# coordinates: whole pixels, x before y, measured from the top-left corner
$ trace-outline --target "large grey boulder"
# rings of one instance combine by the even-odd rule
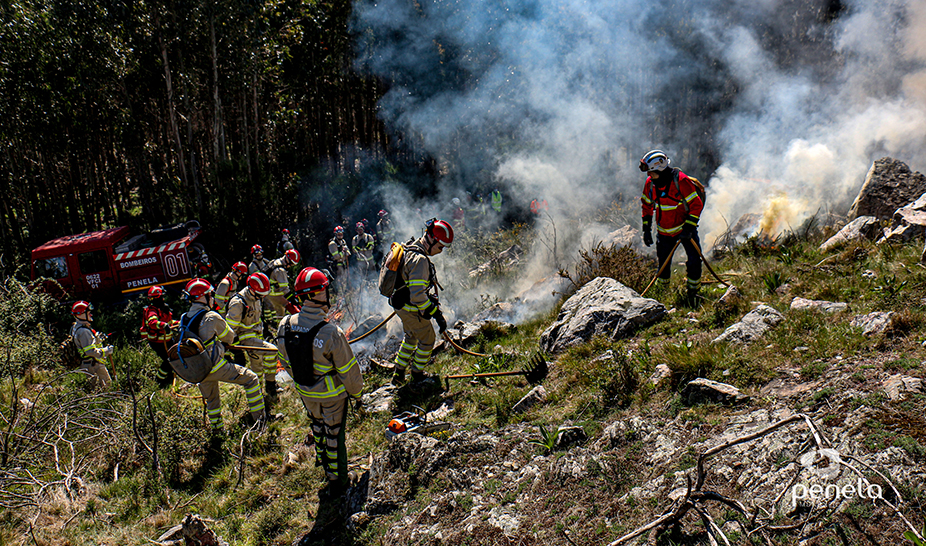
[[[765,304],[761,304],[755,309],[743,317],[740,322],[734,324],[729,327],[719,336],[712,341],[712,343],[717,343],[725,341],[741,343],[749,343],[761,337],[766,331],[775,326],[784,320],[784,316],[779,312],[773,308]]]
[[[664,306],[656,300],[640,297],[637,292],[610,278],[598,277],[589,282],[564,303],[555,322],[541,334],[540,348],[549,353],[557,353],[569,347],[589,341],[595,336],[604,335],[614,339],[619,339],[628,336],[638,329],[648,326],[662,319],[667,312]]]
[[[854,241],[864,239],[873,241],[879,238],[882,234],[879,220],[873,216],[862,216],[853,220],[820,246],[820,250],[826,251],[843,244]]]
[[[889,157],[885,157],[875,161],[870,168],[865,181],[848,214],[849,221],[862,216],[871,216],[881,219],[890,219],[898,209],[914,201],[926,192],[926,176],[918,172],[914,172],[903,162]]]

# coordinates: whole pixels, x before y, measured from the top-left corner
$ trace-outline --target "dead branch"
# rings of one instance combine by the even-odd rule
[[[818,528],[820,518],[837,507],[841,501],[832,498],[822,509],[812,510],[797,523],[771,526],[777,514],[777,506],[785,493],[797,480],[803,468],[799,466],[795,475],[784,490],[776,497],[771,515],[766,511],[767,517],[759,517],[760,509],[757,505],[750,519],[748,509],[740,502],[715,492],[702,490],[707,474],[705,467],[706,461],[731,447],[753,441],[795,422],[803,422],[809,434],[808,440],[800,444],[801,453],[811,447],[822,449],[831,445],[810,417],[804,414],[796,414],[754,432],[737,437],[709,449],[699,456],[696,469],[696,479],[693,487],[691,474],[686,475],[688,485],[684,497],[672,505],[671,509],[654,520],[611,542],[608,546],[616,546],[626,543],[650,531],[650,543],[655,539],[655,535],[659,530],[679,525],[689,509],[697,514],[708,535],[710,544],[718,546],[717,537],[729,546],[729,540],[708,511],[706,503],[712,501],[729,507],[748,519],[748,525],[739,522],[747,537],[758,533],[767,544],[771,544],[767,531],[776,532],[801,529],[801,535],[811,525],[811,529]],[[922,539],[921,535],[907,520],[896,505],[883,498],[882,499],[917,537]],[[896,488],[886,476],[854,457],[845,457],[860,463],[883,479],[893,489],[899,504],[903,502]],[[838,461],[866,480],[860,471],[845,461]]]

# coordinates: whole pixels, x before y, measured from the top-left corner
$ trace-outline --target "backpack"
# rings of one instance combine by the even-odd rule
[[[706,204],[706,193],[704,185],[696,178],[691,176],[687,177],[695,188],[698,195],[702,201],[702,205]],[[673,178],[673,183],[678,194],[681,195],[679,180],[679,174],[680,170],[676,169]],[[690,207],[687,201],[683,198],[681,201],[685,209],[686,213],[690,213]]]
[[[393,242],[389,253],[385,256],[380,269],[379,278],[379,288],[381,295],[391,299],[397,288],[404,285],[404,281],[402,272],[404,267],[404,257],[405,249],[403,245],[397,242]]]
[[[199,383],[208,376],[214,366],[213,359],[217,347],[213,346],[211,353],[207,353],[205,347],[215,336],[204,343],[197,333],[207,310],[203,309],[191,317],[186,313],[181,316],[179,328],[179,341],[168,350],[169,363],[176,374],[184,380],[195,384]]]
[[[328,321],[321,321],[306,332],[295,331],[292,325],[293,317],[290,321],[283,336],[294,382],[299,385],[309,387],[315,384],[320,378],[315,375],[314,366],[314,355],[313,348],[317,334]]]
[[[69,333],[65,340],[61,342],[59,350],[61,361],[66,368],[70,369],[78,367],[84,359],[81,356],[75,335],[80,329],[90,329],[85,326],[80,326],[74,330],[74,334]]]

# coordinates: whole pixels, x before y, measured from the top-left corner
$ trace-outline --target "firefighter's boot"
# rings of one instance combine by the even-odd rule
[[[394,373],[391,379],[391,384],[395,386],[401,386],[405,381],[406,368],[401,368],[397,366],[394,371]]]
[[[278,402],[279,398],[279,390],[276,381],[265,381],[265,400],[268,410]]]

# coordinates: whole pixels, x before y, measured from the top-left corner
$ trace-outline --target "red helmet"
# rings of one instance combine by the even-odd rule
[[[440,242],[445,246],[450,246],[454,237],[453,228],[448,222],[436,219],[431,219],[426,222],[426,234]]]
[[[291,234],[290,233],[288,229],[284,228],[283,230],[282,228],[282,234],[287,235]]]
[[[365,226],[363,222],[357,222],[356,225],[356,229],[358,230],[365,229]]]
[[[148,289],[147,294],[148,299],[152,300],[160,298],[164,296],[165,291],[163,287],[155,285]]]
[[[313,295],[329,287],[329,280],[320,270],[310,267],[302,270],[298,275],[294,284],[295,293],[298,295]]]
[[[258,244],[254,244],[251,249],[251,253],[252,255],[260,253],[262,254],[263,252],[262,247]]]
[[[73,316],[77,316],[82,314],[93,310],[92,304],[83,300],[81,300],[74,303],[71,308],[71,312]]]
[[[336,235],[341,234],[343,234],[344,230],[344,228],[343,227],[339,225],[334,228],[334,232]]]
[[[298,263],[301,259],[300,253],[294,249],[288,249],[284,254],[285,257],[289,259],[290,262],[294,263]]]
[[[382,218],[388,215],[388,212],[385,210],[381,210],[378,212],[378,216],[381,218]]]
[[[248,286],[252,292],[261,297],[267,296],[270,292],[270,281],[266,274],[261,272],[257,272],[250,275],[247,279]]]
[[[187,283],[184,290],[184,294],[188,300],[194,300],[206,295],[214,291],[213,286],[206,279],[200,278],[194,278]]]
[[[234,263],[232,267],[232,271],[244,275],[248,273],[248,266],[243,262],[239,262]]]

